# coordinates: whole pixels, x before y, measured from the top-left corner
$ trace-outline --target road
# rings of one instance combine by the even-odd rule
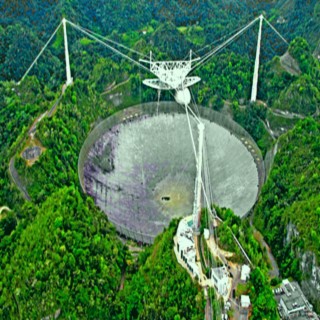
[[[208,296],[206,301],[205,312],[205,320],[209,320],[213,319],[213,313],[211,301],[209,295]]]
[[[262,122],[265,128],[268,132],[270,136],[271,136],[274,141],[276,140],[276,138],[273,131],[270,126],[268,119],[267,118],[264,122],[262,119],[260,119]]]
[[[263,238],[263,236],[260,243],[266,248],[267,255],[272,267],[272,270],[269,271],[269,275],[272,277],[279,277],[280,273],[279,274],[279,269],[276,261],[272,253],[270,248]]]
[[[266,250],[268,258],[272,267],[273,268],[269,271],[269,275],[272,277],[279,277],[280,274],[278,265],[272,253],[270,248],[259,231],[255,228],[252,221],[253,219],[253,215],[251,215],[250,220],[250,225],[253,229],[253,233],[257,235],[257,237],[255,237],[259,242]]]
[[[26,201],[31,201],[31,198],[27,191],[27,190],[18,173],[15,168],[14,163],[15,158],[14,156],[10,159],[9,166],[9,173],[12,181],[17,187],[21,192]],[[28,131],[28,135],[32,137],[36,131],[37,124],[46,116],[51,117],[59,103],[66,89],[66,84],[64,84],[62,88],[62,92],[61,94],[50,109],[50,110],[45,112],[35,119],[35,120]]]
[[[268,109],[276,116],[277,116],[288,119],[297,119],[295,118],[303,119],[306,117],[302,115],[290,112],[277,109]]]
[[[61,94],[57,100],[55,102],[49,111],[48,110],[47,117],[51,117],[55,111],[57,107],[60,102],[65,90],[66,89],[63,89]]]
[[[121,82],[116,85],[115,86],[115,82],[108,87],[107,90],[102,93],[101,94],[101,95],[105,95],[109,93],[114,90],[130,81],[130,78],[127,78],[127,79],[122,82]]]
[[[17,187],[21,192],[26,201],[31,201],[31,198],[28,193],[26,188],[21,180],[21,179],[16,170],[14,164],[14,158],[13,156],[10,160],[9,167],[9,173],[12,180]]]

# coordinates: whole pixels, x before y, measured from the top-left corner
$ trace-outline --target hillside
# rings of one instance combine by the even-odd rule
[[[319,46],[320,14],[320,0],[293,0],[269,1],[265,0],[179,1],[147,1],[51,0],[15,1],[0,1],[0,201],[0,205],[13,209],[0,211],[0,319],[31,319],[58,316],[62,319],[203,319],[205,300],[203,292],[176,261],[172,248],[172,239],[177,227],[176,220],[157,238],[153,246],[144,248],[137,259],[129,251],[129,247],[121,241],[106,216],[99,211],[91,199],[81,193],[77,169],[80,149],[91,130],[104,119],[121,109],[141,102],[156,101],[157,92],[141,84],[149,74],[68,26],[68,34],[71,68],[74,83],[64,91],[65,78],[63,33],[61,28],[31,72],[20,85],[15,84],[22,76],[64,16],[72,21],[148,55],[151,49],[158,59],[182,59],[192,48],[194,57],[205,54],[238,28],[246,24],[262,12],[290,42],[288,48],[280,43],[273,32],[268,30],[263,44],[257,104],[249,102],[254,62],[257,28],[251,30],[195,72],[203,80],[191,91],[196,103],[215,109],[234,119],[248,131],[269,160],[276,144],[278,149],[271,172],[259,198],[254,214],[253,222],[270,246],[279,265],[281,277],[292,277],[301,282],[303,289],[320,313],[320,299],[316,286],[320,284],[320,161],[320,64],[313,51]],[[220,212],[225,221],[220,227],[219,242],[227,249],[234,252],[240,262],[243,258],[232,237],[231,231],[236,234],[254,264],[252,279],[243,291],[250,295],[254,308],[251,319],[261,319],[265,316],[275,320],[278,316],[270,283],[276,284],[278,279],[269,280],[269,260],[249,217],[241,221],[224,207]],[[42,153],[32,161],[24,158],[24,151],[34,147]],[[161,100],[173,100],[171,92],[161,93]]]
[[[114,229],[102,213],[97,210],[90,198],[84,199],[75,188],[69,187],[60,190],[52,195],[40,206],[26,205],[19,214],[7,214],[1,221],[1,256],[0,317],[5,319],[22,318],[39,318],[56,315],[63,319],[76,318],[95,319],[99,318],[118,319],[159,319],[163,316],[167,319],[201,319],[204,308],[204,299],[202,291],[191,281],[189,274],[178,265],[172,248],[173,238],[177,225],[177,221],[173,222],[165,233],[157,239],[154,245],[140,255],[138,272],[126,247],[118,240]],[[119,291],[123,274],[127,274],[123,292]]]
[[[91,199],[84,200],[77,190],[71,187],[62,189],[52,195],[40,206],[26,205],[22,211],[16,214],[15,220],[17,225],[15,231],[4,230],[6,235],[1,237],[1,263],[0,314],[2,319],[25,318],[43,318],[58,313],[64,318],[84,318],[88,319],[109,318],[113,313],[115,296],[120,284],[121,275],[126,265],[126,250],[116,236],[114,228],[95,207]],[[8,217],[1,220],[1,231],[5,227]],[[21,223],[25,225],[29,219],[29,223],[24,230]]]
[[[123,291],[119,292],[118,298],[118,311],[116,319],[189,319],[198,320],[203,319],[203,314],[205,306],[204,294],[202,288],[193,281],[187,271],[182,268],[178,263],[173,248],[173,236],[175,235],[178,224],[178,220],[173,220],[166,231],[155,239],[155,243],[143,253],[140,256],[140,264],[139,268],[132,278],[125,282]]]
[[[320,14],[320,1],[318,0],[302,1],[304,0],[282,0],[280,1],[274,1],[274,6],[271,8],[270,13],[273,20],[278,22],[277,27],[287,38],[291,40],[298,36],[302,36],[308,40],[308,42],[312,44],[312,50],[314,50],[319,43]]]
[[[320,280],[319,256],[320,250],[320,219],[320,185],[319,181],[320,171],[320,122],[312,119],[307,119],[298,123],[294,129],[280,138],[278,150],[271,173],[262,191],[254,216],[254,223],[264,236],[271,247],[278,262],[283,277],[292,277],[301,281],[319,311],[320,306],[316,287]]]

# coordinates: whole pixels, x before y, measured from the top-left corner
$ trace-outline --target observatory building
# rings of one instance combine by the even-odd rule
[[[79,159],[79,174],[83,190],[94,198],[95,203],[104,211],[120,233],[141,242],[152,243],[154,239],[170,222],[172,218],[190,215],[192,211],[196,165],[189,132],[187,119],[183,108],[175,102],[160,102],[143,104],[123,110],[106,119],[93,130],[83,145]],[[199,107],[200,116],[205,126],[205,154],[204,163],[208,166],[212,188],[213,201],[221,207],[231,208],[238,216],[243,217],[249,212],[256,200],[264,178],[264,168],[260,151],[246,131],[227,117],[206,108]],[[196,122],[191,122],[192,130],[196,133]]]

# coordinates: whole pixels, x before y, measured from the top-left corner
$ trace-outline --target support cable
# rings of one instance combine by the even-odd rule
[[[207,158],[208,174],[209,184],[208,189],[209,187],[210,204],[211,213],[212,211],[213,213],[213,217],[216,217],[217,216],[216,212],[214,208],[212,209],[211,210],[211,206],[213,202],[213,193],[211,181],[212,181],[211,178],[210,167],[208,161],[208,156]],[[206,139],[205,143],[205,147],[207,151],[208,150],[207,141]]]
[[[100,39],[86,31],[81,27],[73,23],[68,20],[66,20],[68,23],[76,29],[83,33],[92,38],[109,49],[127,60],[128,60],[133,63],[147,71],[150,72],[150,70],[146,67],[137,61],[128,56],[117,49],[108,44],[104,42]]]
[[[193,116],[197,122],[198,123],[202,123],[200,119],[195,113],[189,105],[187,105],[187,107],[190,112]]]
[[[145,58],[148,58],[148,56],[144,54],[133,49],[129,48],[124,45],[117,42],[92,31],[86,28],[78,26],[87,32],[95,36],[100,39],[111,43],[115,45],[123,48],[124,49],[128,50],[128,51],[138,55]]]
[[[191,138],[192,144],[193,149],[196,161],[196,164],[198,160],[197,158],[197,154],[195,145],[194,138],[191,125],[188,109],[188,105],[185,105],[185,109],[187,117],[188,125]]]
[[[190,87],[189,89],[191,97],[191,100],[193,103],[195,111],[197,114],[199,120],[200,122],[201,114],[200,116],[200,111],[198,107],[198,103],[197,105],[195,98],[191,89]]]
[[[51,41],[61,26],[62,24],[62,20],[51,36],[45,45],[41,50],[33,62],[22,77],[20,81],[19,80],[18,85],[20,85],[20,84],[28,74],[34,65],[38,60]]]
[[[287,45],[289,45],[288,41],[283,37],[271,23],[263,16],[263,18],[272,29]]]
[[[241,35],[257,22],[260,18],[258,17],[252,21],[239,31],[227,40],[221,44],[221,45],[214,49],[203,57],[200,61],[193,66],[191,70],[193,70],[205,63],[210,58],[215,54],[232,43],[235,39]]]
[[[204,46],[204,47],[198,50],[194,51],[195,53],[199,55],[199,53],[205,50],[206,48],[211,47],[218,42],[233,34],[237,32],[244,27],[241,26],[234,30],[223,36],[218,39],[215,40],[209,44]]]

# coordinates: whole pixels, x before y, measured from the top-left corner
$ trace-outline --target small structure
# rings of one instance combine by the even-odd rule
[[[241,269],[241,281],[245,281],[244,282],[248,280],[250,276],[250,272],[251,270],[249,266],[247,265],[243,265]]]
[[[41,148],[38,146],[31,146],[33,147],[29,147],[23,151],[22,156],[24,159],[29,160],[33,160],[39,157],[41,153]]]
[[[241,307],[244,308],[249,308],[251,303],[250,301],[250,297],[247,295],[241,295],[241,299],[240,297],[241,303]]]
[[[286,20],[283,16],[279,16],[276,22],[276,23],[280,24],[284,24],[286,21]]]
[[[204,229],[204,236],[205,240],[208,240],[210,236],[210,233],[208,229]]]
[[[192,215],[181,220],[178,227],[177,232],[177,236],[176,249],[181,258],[192,275],[200,280],[200,271],[198,266],[196,263],[196,254],[193,236],[193,229],[192,231],[193,222]]]
[[[297,282],[289,282],[287,279],[283,280],[281,288],[282,288],[284,293],[285,294],[281,295],[280,302],[281,310],[282,308],[284,318],[287,319],[297,317],[299,316],[299,319],[317,319],[309,316],[313,314],[312,310],[313,308],[312,306],[305,297],[300,288]]]
[[[215,287],[216,287],[218,294],[222,295],[220,296],[224,296],[227,294],[228,290],[228,272],[226,267],[224,266],[222,267],[216,268],[212,268],[211,273],[211,278],[213,281]]]

